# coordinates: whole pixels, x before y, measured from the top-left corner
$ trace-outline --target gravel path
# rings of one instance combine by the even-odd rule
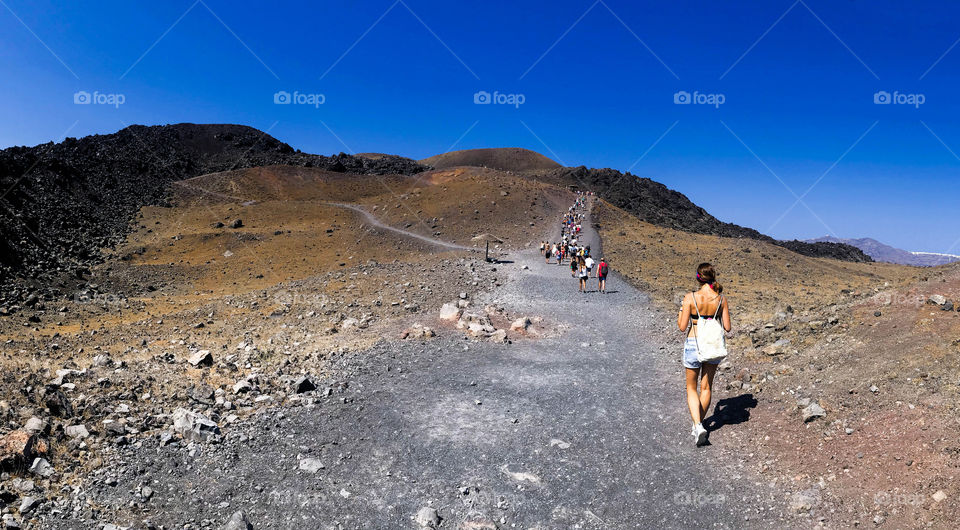
[[[536,252],[511,255],[512,263],[495,264],[504,286],[474,301],[475,307],[494,302],[514,315],[543,316],[552,332],[540,339],[516,338],[511,345],[469,341],[453,328],[439,329],[440,337],[423,342],[386,339],[369,351],[333,359],[340,384],[333,383],[334,393],[303,406],[272,408],[247,421],[226,428],[223,443],[185,447],[179,443],[163,446],[153,437],[117,459],[124,462],[103,473],[119,481],[115,486],[99,485],[86,492],[98,502],[120,508],[131,501],[130,492],[147,483],[155,492],[142,513],[130,508],[131,522],[147,519],[170,528],[221,526],[236,510],[243,510],[256,528],[418,528],[414,518],[422,507],[436,508],[444,528],[784,528],[798,524],[784,512],[785,498],[742,469],[750,449],[724,447],[724,431],[738,428],[728,423],[711,434],[713,445],[695,449],[685,406],[677,341],[664,351],[663,323],[645,295],[621,281],[614,270],[606,296],[596,292],[580,294],[567,266],[545,265]],[[303,459],[316,458],[324,467],[313,473],[298,468]],[[47,524],[52,528],[84,527],[90,522],[64,520]],[[588,228],[582,237],[599,249],[598,236]]]

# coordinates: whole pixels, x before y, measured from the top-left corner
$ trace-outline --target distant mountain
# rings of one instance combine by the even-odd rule
[[[809,243],[827,242],[834,243],[845,243],[859,248],[876,261],[915,266],[936,266],[960,261],[960,256],[948,254],[921,252],[913,252],[900,249],[887,245],[871,238],[859,238],[855,239],[843,238],[837,238],[830,236],[826,236],[805,241]]]
[[[481,148],[448,152],[420,160],[419,162],[439,169],[458,166],[469,166],[484,167],[507,171],[523,171],[560,168],[560,164],[537,152],[522,148]]]
[[[796,241],[778,241],[753,229],[718,220],[701,207],[692,202],[684,195],[656,181],[611,169],[591,169],[582,166],[561,168],[549,171],[544,174],[573,186],[596,192],[599,197],[649,223],[688,232],[736,238],[747,238],[768,242],[806,256],[829,258],[853,262],[869,262],[874,261],[858,247],[838,242],[827,242],[815,243]]]

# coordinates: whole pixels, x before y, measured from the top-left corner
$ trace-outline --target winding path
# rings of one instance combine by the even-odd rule
[[[385,224],[367,210],[357,205],[345,203],[329,202],[324,204],[351,210],[362,214],[367,223],[379,229],[392,232],[400,235],[404,237],[417,239],[439,247],[455,250],[460,250],[475,251],[482,250],[475,247],[469,247],[433,238],[395,227]]]
[[[621,529],[625,528],[784,528],[798,525],[785,511],[780,493],[753,478],[744,450],[725,447],[723,420],[715,423],[710,446],[695,449],[690,431],[676,341],[665,342],[658,315],[646,297],[613,273],[605,296],[595,292],[580,294],[567,266],[547,265],[535,251],[513,255],[514,264],[479,266],[508,267],[502,287],[473,301],[475,308],[496,303],[513,315],[543,316],[540,338],[515,338],[512,344],[467,341],[460,332],[448,330],[427,342],[386,340],[364,353],[332,360],[332,369],[347,386],[345,392],[303,407],[274,409],[227,429],[223,445],[198,449],[187,459],[184,448],[149,444],[137,453],[154,478],[153,522],[179,528],[188,520],[224,521],[241,508],[256,528],[419,528],[413,518],[423,506],[437,509],[443,528]],[[432,240],[383,225],[363,209],[340,205],[363,213],[369,222],[409,237]],[[300,470],[297,463],[309,456],[323,465],[315,474]],[[599,238],[586,221],[581,239],[599,248]],[[113,489],[123,492],[137,485],[123,482]],[[720,402],[721,417],[733,404]]]

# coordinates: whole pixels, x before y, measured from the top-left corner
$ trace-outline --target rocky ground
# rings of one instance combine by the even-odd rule
[[[290,379],[285,387],[266,390],[248,376],[249,386],[212,388],[212,404],[185,403],[152,431],[133,436],[128,444],[110,444],[101,451],[99,466],[78,480],[71,489],[28,510],[39,524],[52,528],[96,528],[104,523],[124,527],[205,528],[237,523],[232,528],[469,528],[767,527],[793,527],[799,523],[786,509],[790,494],[761,482],[745,471],[753,457],[737,452],[727,433],[751,414],[752,396],[747,394],[719,402],[709,448],[696,449],[688,437],[689,420],[682,404],[681,375],[675,352],[662,345],[662,320],[646,296],[614,276],[608,294],[578,294],[566,268],[544,264],[533,250],[509,255],[500,263],[473,266],[494,278],[489,290],[471,288],[430,311],[405,319],[431,331],[402,339],[385,336],[369,349],[330,356],[328,373]],[[246,419],[232,419],[227,399],[251,408]]]
[[[960,266],[930,269],[808,258],[766,241],[696,234],[650,225],[606,202],[597,202],[594,217],[615,275],[610,295],[578,295],[567,268],[543,264],[533,249],[538,240],[556,236],[556,222],[574,196],[561,183],[502,170],[455,167],[409,175],[351,175],[316,167],[266,166],[205,175],[171,183],[167,205],[142,207],[126,237],[80,276],[51,290],[20,289],[14,303],[0,307],[0,517],[8,528],[206,528],[330,527],[555,528],[674,527],[946,527],[957,515],[956,401],[960,327]],[[691,272],[704,258],[716,263],[734,311],[733,355],[719,374],[717,412],[707,423],[713,445],[696,452],[689,441],[675,320],[678,297],[693,287]],[[483,261],[478,234],[491,235],[496,265]]]
[[[699,261],[714,262],[732,309],[734,329],[729,340],[734,377],[721,383],[721,396],[736,396],[748,391],[759,400],[749,420],[732,434],[740,444],[757,457],[750,466],[761,476],[799,494],[795,509],[814,521],[821,517],[840,527],[945,527],[958,515],[960,491],[952,484],[959,467],[956,428],[960,316],[953,307],[960,294],[960,267],[921,269],[877,263],[859,264],[807,258],[770,245],[745,240],[695,236],[640,222],[609,205],[600,207],[597,218],[611,265],[654,296],[666,319],[673,319],[683,293],[697,287],[691,278]]]

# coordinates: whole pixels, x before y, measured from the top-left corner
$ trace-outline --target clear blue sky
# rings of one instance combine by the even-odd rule
[[[947,3],[840,0],[700,2],[569,1],[539,2],[461,2],[413,0],[243,3],[219,0],[147,2],[60,3],[41,0],[1,0],[0,11],[0,146],[28,145],[117,130],[129,124],[238,123],[256,127],[304,151],[321,153],[377,151],[420,158],[452,149],[516,145],[536,150],[567,164],[631,169],[680,191],[721,219],[749,226],[779,238],[807,238],[832,233],[842,237],[870,236],[906,249],[960,253],[956,206],[960,145],[960,97],[956,91],[960,56],[959,7]],[[523,105],[473,104],[477,91],[524,95]],[[721,106],[673,103],[678,91],[723,95]],[[276,92],[324,95],[323,105],[274,104]],[[74,104],[76,92],[123,95],[123,105]],[[922,105],[874,104],[877,91],[924,96]]]

